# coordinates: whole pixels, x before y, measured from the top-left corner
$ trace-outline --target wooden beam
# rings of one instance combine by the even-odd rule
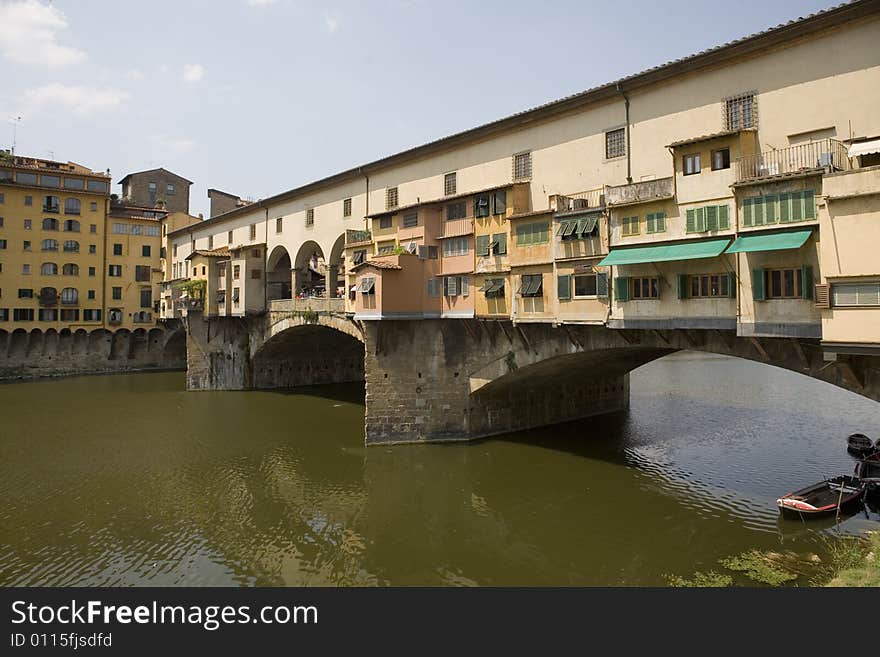
[[[836,361],[836,362],[846,382],[855,390],[860,392],[864,390],[864,384],[860,378],[857,375],[853,369],[850,362],[845,360]]]
[[[749,339],[751,343],[759,353],[765,361],[770,361],[770,358],[763,346],[758,338],[754,337],[750,337]]]
[[[669,340],[665,337],[659,329],[652,329],[652,331],[661,341],[667,345],[671,345],[670,344]]]
[[[566,333],[569,340],[575,347],[582,350],[584,345],[576,338],[571,329],[568,325],[562,323],[562,327]]]
[[[524,331],[520,325],[516,325],[515,328],[517,332],[522,340],[525,346],[528,351],[532,351],[532,348],[526,336]]]
[[[790,341],[794,348],[796,354],[804,370],[810,370],[810,363],[802,346],[797,338],[789,338]]]
[[[501,330],[505,335],[505,336],[512,345],[513,341],[513,338],[510,333],[509,334],[506,327],[505,326],[505,322],[501,320],[498,324]]]
[[[638,343],[638,340],[628,334],[626,329],[615,329],[616,333],[621,337],[622,337],[627,344],[634,344]]]

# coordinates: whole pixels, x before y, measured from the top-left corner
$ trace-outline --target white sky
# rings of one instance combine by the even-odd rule
[[[97,170],[111,169],[114,184],[129,172],[163,166],[193,181],[190,212],[208,214],[207,188],[213,187],[251,198],[265,197],[365,162],[613,80],[828,7],[829,0],[739,0],[735,1],[657,0],[530,1],[382,0],[326,3],[291,0],[0,0],[0,147],[11,147],[14,117],[22,117],[16,128],[18,154],[75,161]]]

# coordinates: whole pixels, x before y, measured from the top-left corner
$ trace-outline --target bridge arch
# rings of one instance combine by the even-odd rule
[[[292,298],[291,289],[292,263],[289,253],[285,247],[277,244],[271,252],[267,260],[266,270],[267,296],[269,300],[286,299]]]
[[[293,264],[294,277],[293,290],[293,295],[316,295],[325,288],[325,277],[327,263],[323,249],[316,241],[308,240],[301,244],[296,254]]]
[[[332,297],[345,296],[345,284],[344,277],[341,282],[342,294],[338,294],[340,285],[340,274],[344,275],[345,268],[344,263],[345,233],[343,233],[335,241],[330,251],[330,256],[327,265],[328,269],[326,286],[328,295]]]

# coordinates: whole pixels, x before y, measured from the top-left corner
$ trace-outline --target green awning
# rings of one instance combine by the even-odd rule
[[[731,241],[728,237],[722,239],[715,239],[694,241],[676,244],[659,244],[651,246],[634,247],[613,249],[597,266],[634,264],[716,257],[720,255]]]
[[[772,234],[752,234],[739,236],[726,251],[726,253],[743,253],[800,248],[811,235],[812,230],[798,230]]]

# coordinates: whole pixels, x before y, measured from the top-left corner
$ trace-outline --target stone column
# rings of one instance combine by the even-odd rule
[[[252,365],[249,350],[249,337],[247,325],[238,318],[221,317],[209,319],[204,319],[201,312],[190,310],[184,323],[184,329],[187,333],[187,390],[237,390],[250,389],[252,385]]]

